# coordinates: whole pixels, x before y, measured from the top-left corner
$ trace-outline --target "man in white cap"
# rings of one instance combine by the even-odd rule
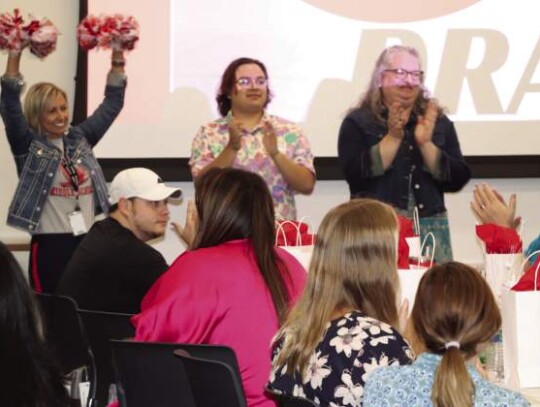
[[[158,175],[146,168],[132,168],[117,173],[109,188],[109,199],[111,206],[108,218],[95,223],[77,248],[67,266],[55,293],[72,297],[78,303],[78,308],[111,312],[136,313],[140,312],[140,302],[147,291],[157,278],[169,268],[162,254],[144,242],[164,235],[169,219],[168,198],[181,198],[181,189],[167,187]]]

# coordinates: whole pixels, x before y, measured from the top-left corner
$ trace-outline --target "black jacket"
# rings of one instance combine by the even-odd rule
[[[414,138],[414,130],[417,120],[413,113],[406,126],[404,139],[391,166],[379,176],[372,171],[372,159],[370,151],[373,146],[379,143],[388,130],[385,124],[379,123],[368,109],[356,109],[348,114],[341,125],[338,143],[338,157],[350,189],[351,197],[371,197],[379,199],[406,211],[410,184],[421,218],[446,211],[443,193],[459,191],[470,179],[470,171],[463,157],[453,123],[446,116],[438,117],[432,139],[434,144],[440,149],[440,174],[436,179],[424,165],[422,156]]]

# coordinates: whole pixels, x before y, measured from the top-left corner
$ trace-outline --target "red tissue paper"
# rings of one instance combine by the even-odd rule
[[[522,251],[522,241],[515,229],[501,226],[489,223],[491,224],[477,225],[476,228],[476,235],[485,243],[486,253],[491,254],[505,254],[518,253]]]
[[[309,232],[309,225],[303,222],[286,220],[288,221],[278,221],[276,225],[276,246],[285,246],[310,245],[314,244],[315,236]]]
[[[409,247],[406,238],[415,236],[413,228],[413,224],[412,220],[402,216],[398,215],[399,230],[398,245],[398,269],[410,269],[409,256]]]
[[[540,256],[537,256],[536,262],[532,266],[527,269],[518,282],[512,288],[512,290],[517,291],[532,291],[540,289],[540,269],[538,273],[536,273],[536,269],[540,267]],[[536,275],[536,282],[535,279],[535,273]]]

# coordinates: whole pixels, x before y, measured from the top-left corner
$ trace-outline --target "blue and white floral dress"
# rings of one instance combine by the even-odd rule
[[[368,378],[365,388],[365,405],[371,407],[399,407],[403,406],[420,407],[429,407],[433,405],[431,399],[432,389],[436,370],[440,363],[442,356],[429,353],[422,353],[412,365],[380,369]],[[473,407],[525,407],[531,404],[519,393],[498,386],[484,379],[472,364],[467,363],[467,369],[474,384],[475,391]]]

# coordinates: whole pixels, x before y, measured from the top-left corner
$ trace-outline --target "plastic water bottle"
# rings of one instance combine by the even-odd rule
[[[485,360],[486,358],[486,370],[487,370],[491,380],[499,383],[504,381],[504,371],[503,348],[503,344],[502,331],[498,331],[493,337],[486,351]]]

